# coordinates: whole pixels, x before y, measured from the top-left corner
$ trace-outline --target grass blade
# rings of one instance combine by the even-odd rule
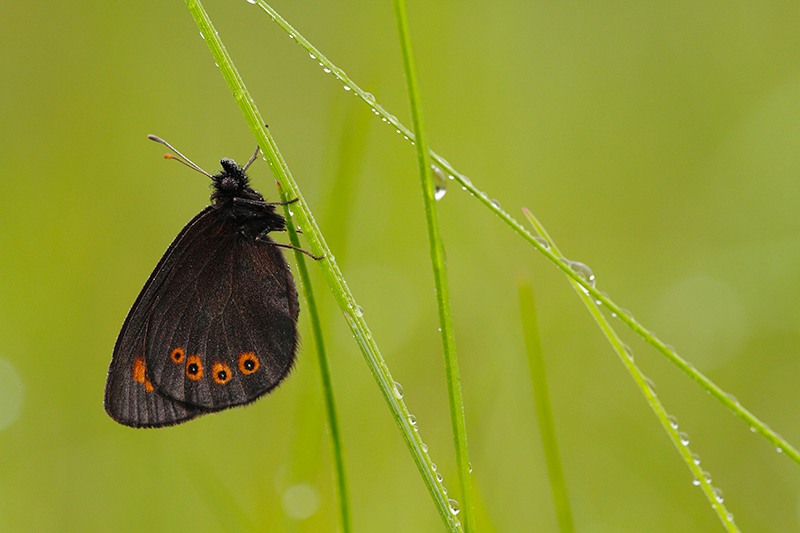
[[[559,457],[554,424],[547,387],[544,362],[536,319],[536,313],[533,289],[529,281],[518,281],[518,288],[523,329],[530,370],[538,420],[541,434],[543,450],[547,466],[558,522],[562,533],[574,533],[574,528],[566,485]]]
[[[731,533],[739,531],[733,519],[733,515],[725,507],[719,490],[712,486],[710,475],[701,469],[698,456],[692,453],[688,446],[688,437],[678,431],[677,420],[669,415],[661,403],[649,381],[635,364],[632,356],[596,304],[582,285],[571,280],[573,287],[609,341],[665,430],[668,436],[693,475],[695,480],[694,484],[700,486],[715,512],[725,528]],[[526,209],[522,209],[525,215],[539,234],[549,242],[554,252],[560,256],[560,251],[553,243],[543,225]]]
[[[413,124],[415,133],[416,145],[430,249],[443,349],[452,429],[458,474],[461,490],[462,503],[460,507],[465,531],[469,533],[475,530],[472,500],[472,492],[465,421],[449,296],[444,249],[438,218],[431,165],[424,124],[419,83],[404,0],[395,0],[394,3]],[[457,502],[450,499],[450,509],[455,515],[458,511]]]

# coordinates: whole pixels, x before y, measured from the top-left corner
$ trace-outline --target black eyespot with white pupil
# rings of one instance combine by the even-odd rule
[[[213,366],[213,374],[212,372],[213,379],[216,383],[221,385],[227,383],[232,377],[230,369],[227,364],[220,362],[216,362]]]

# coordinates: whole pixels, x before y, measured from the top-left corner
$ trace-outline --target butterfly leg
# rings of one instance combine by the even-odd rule
[[[324,256],[316,256],[307,251],[297,247],[291,245],[274,242],[271,242],[272,245],[284,248],[295,250],[303,253],[315,260],[320,260],[324,258]],[[261,240],[261,235],[256,239],[257,240]]]

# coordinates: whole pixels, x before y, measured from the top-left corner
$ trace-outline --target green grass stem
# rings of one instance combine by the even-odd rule
[[[189,9],[220,70],[269,164],[274,176],[289,198],[297,198],[297,202],[292,205],[292,210],[313,254],[325,257],[318,262],[335,300],[341,309],[385,400],[440,515],[448,531],[453,532],[464,531],[451,512],[444,487],[436,478],[431,459],[423,449],[423,441],[405,404],[395,388],[391,374],[363,317],[363,313],[354,298],[299,188],[293,178],[273,139],[264,126],[264,122],[242,79],[239,75],[208,15],[199,0],[186,0]],[[286,223],[290,228],[293,223],[290,217]]]
[[[574,528],[567,489],[559,457],[555,429],[547,385],[544,362],[536,319],[536,311],[533,290],[531,282],[519,280],[518,287],[522,324],[531,375],[532,384],[544,455],[548,471],[557,519],[562,533],[574,533]]]
[[[450,302],[444,248],[438,217],[430,158],[425,130],[419,82],[404,0],[394,0],[395,12],[415,136],[423,200],[427,225],[445,366],[453,439],[462,500],[460,510],[465,531],[469,533],[475,531],[472,497],[472,486],[468,453],[466,428]],[[450,508],[454,514],[458,513],[457,501],[450,499]]]
[[[334,479],[338,500],[340,530],[344,533],[350,533],[352,529],[352,518],[345,463],[343,444],[335,401],[333,385],[329,363],[325,347],[321,323],[312,285],[304,254],[298,250],[294,250],[295,259],[309,319],[317,353],[321,376],[323,396],[330,434],[332,452],[334,463]],[[292,245],[298,249],[301,245],[296,230],[292,224],[287,228]],[[283,205],[287,221],[291,218],[290,204]],[[281,201],[285,202],[290,200],[279,186]]]

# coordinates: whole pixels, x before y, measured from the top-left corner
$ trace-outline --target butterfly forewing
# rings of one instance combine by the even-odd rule
[[[150,325],[151,313],[158,299],[158,289],[169,276],[170,271],[168,259],[174,255],[180,255],[192,241],[187,236],[194,223],[207,213],[208,208],[193,219],[175,239],[149,278],[130,310],[115,345],[105,390],[105,408],[109,415],[119,423],[134,427],[155,427],[176,424],[193,418],[204,412],[197,408],[174,401],[157,393],[146,369],[147,354],[146,343],[147,332]]]

